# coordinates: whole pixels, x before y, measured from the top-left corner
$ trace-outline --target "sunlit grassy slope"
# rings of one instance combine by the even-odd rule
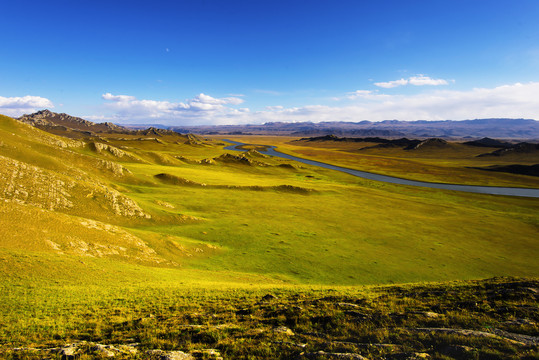
[[[224,149],[223,141],[173,134],[106,134],[81,140],[71,140],[42,131],[0,115],[0,358],[17,359],[61,358],[57,348],[76,342],[81,359],[109,356],[86,341],[113,344],[128,350],[121,358],[163,358],[146,352],[156,349],[185,351],[203,358],[216,358],[196,352],[216,347],[226,359],[288,359],[320,352],[361,354],[373,358],[396,355],[399,360],[412,350],[426,351],[436,358],[446,359],[447,343],[466,345],[469,353],[508,359],[515,354],[537,355],[525,345],[515,345],[510,338],[464,338],[458,334],[420,334],[414,327],[500,328],[535,335],[537,326],[507,323],[515,317],[536,318],[536,281],[502,279],[482,282],[367,289],[357,285],[473,279],[504,275],[534,277],[539,275],[538,248],[539,203],[537,199],[482,195],[393,185],[360,179],[345,174],[265,156],[253,151],[242,156]],[[336,149],[307,148],[287,143],[292,139],[264,138],[266,143],[323,161],[356,166],[365,161],[378,172],[411,171],[410,177],[465,179],[463,169],[453,175],[453,165],[444,165],[447,155],[437,160],[388,159],[386,154],[365,156]],[[472,182],[529,186],[530,179],[475,171]],[[262,296],[270,292],[278,295],[277,300],[263,301]],[[363,345],[373,343],[393,343],[390,348]],[[469,163],[456,155],[450,162]],[[291,328],[282,333],[275,329],[285,325]],[[432,319],[428,309],[440,312]]]
[[[342,359],[536,359],[539,353],[536,343],[537,329],[537,281],[521,279],[500,279],[375,287],[274,287],[253,285],[247,289],[214,284],[210,287],[184,287],[153,281],[151,286],[146,280],[118,283],[105,276],[100,285],[81,286],[65,280],[56,285],[29,283],[16,287],[0,283],[0,312],[2,324],[0,328],[0,357],[7,359],[62,359],[60,348],[76,348],[76,358],[87,359],[119,358],[124,359],[170,359],[183,357],[163,354],[163,350],[181,351],[195,355],[186,359]],[[106,346],[113,354],[102,350]]]
[[[270,283],[321,284],[341,284],[345,285],[480,278],[498,275],[536,276],[538,272],[538,200],[531,199],[470,194],[385,184],[250,152],[244,158],[220,156],[224,151],[222,142],[176,135],[146,137],[119,135],[75,141],[49,134],[3,116],[0,123],[1,186],[1,250],[5,259],[0,263],[4,276],[9,276],[14,262],[19,268],[16,275],[54,277],[45,271],[39,276],[30,271],[36,266],[64,259],[84,275],[96,272],[89,264],[106,263],[107,270],[123,266],[153,279],[158,268],[168,268],[166,278],[173,282],[185,278],[195,282],[205,279],[233,281],[244,277]],[[313,150],[312,156],[325,160],[324,154]],[[343,164],[355,155],[345,154]],[[31,252],[33,256],[19,257],[23,252]],[[498,175],[487,173],[485,177],[490,179]],[[424,172],[430,168],[423,162]]]

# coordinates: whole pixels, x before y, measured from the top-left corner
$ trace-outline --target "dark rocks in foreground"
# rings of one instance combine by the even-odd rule
[[[17,359],[88,359],[93,358],[170,360],[269,359],[376,359],[399,360],[440,359],[537,359],[539,354],[539,334],[536,327],[539,322],[539,283],[537,279],[510,278],[494,278],[486,280],[432,284],[428,283],[373,287],[364,291],[327,289],[311,290],[276,289],[268,294],[239,292],[231,298],[229,293],[223,296],[182,303],[180,307],[152,307],[160,313],[130,320],[118,319],[104,312],[107,321],[102,321],[103,333],[89,334],[84,331],[85,323],[78,324],[81,328],[67,334],[61,339],[42,337],[42,344],[34,342],[14,344],[11,340],[0,345],[0,358]]]

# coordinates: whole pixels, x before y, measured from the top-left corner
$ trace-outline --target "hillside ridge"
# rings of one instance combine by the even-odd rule
[[[119,132],[128,131],[128,129],[110,122],[97,123],[77,117],[69,115],[65,113],[56,113],[46,109],[30,114],[25,114],[16,119],[36,127],[57,126],[66,126],[78,130],[98,132]]]

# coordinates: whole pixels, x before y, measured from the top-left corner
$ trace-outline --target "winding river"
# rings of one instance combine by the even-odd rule
[[[275,150],[275,146],[268,146],[266,151],[259,151],[264,154],[292,160],[306,164],[343,172],[355,176],[367,179],[389,183],[404,185],[459,191],[484,194],[514,196],[539,198],[539,189],[531,188],[498,187],[492,186],[486,186],[464,185],[440,183],[417,181],[356,170],[302,158],[282,153]],[[234,144],[224,148],[227,150],[242,151],[247,151],[237,147],[248,144],[226,139],[222,140]]]

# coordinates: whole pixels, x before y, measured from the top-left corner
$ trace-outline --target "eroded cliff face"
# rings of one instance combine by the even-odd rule
[[[109,212],[118,216],[129,217],[152,218],[149,214],[145,213],[136,202],[96,179],[88,180],[76,179],[16,160],[0,156],[0,200],[15,202],[21,204],[26,204],[54,211],[60,210],[83,216],[88,207],[102,207],[104,212]],[[105,166],[110,163],[116,172],[124,172],[121,165],[106,161]]]

